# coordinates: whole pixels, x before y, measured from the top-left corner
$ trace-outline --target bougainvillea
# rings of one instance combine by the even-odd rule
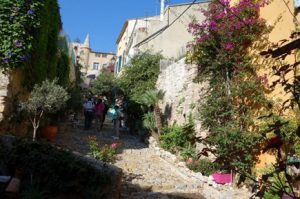
[[[203,105],[201,106],[200,113],[204,127],[209,128],[210,134],[205,140],[209,145],[216,147],[214,151],[217,156],[217,162],[226,169],[238,168],[245,171],[249,171],[253,164],[255,156],[253,154],[259,151],[257,145],[260,139],[259,134],[253,132],[258,132],[259,128],[254,119],[261,114],[256,110],[267,110],[263,108],[268,106],[269,102],[264,95],[264,84],[267,84],[267,79],[259,76],[256,72],[257,66],[253,64],[253,58],[249,50],[253,43],[261,38],[269,30],[265,22],[260,16],[260,8],[266,5],[267,1],[240,0],[235,6],[226,0],[215,0],[209,3],[207,10],[201,10],[206,17],[204,21],[200,22],[194,21],[189,26],[189,31],[194,37],[193,42],[189,44],[191,57],[191,61],[198,64],[199,71],[198,80],[207,80],[209,83],[209,92]]]
[[[39,27],[40,23],[38,16],[39,15],[39,11],[42,5],[42,1],[34,0],[0,0],[0,52],[0,67],[6,70],[12,68],[18,67],[20,63],[27,61],[30,55],[30,50],[32,49],[32,45],[33,37],[32,32],[35,28]]]
[[[265,20],[259,17],[260,8],[266,5],[266,1],[241,0],[238,4],[231,6],[228,0],[221,0],[219,1],[215,1],[209,4],[209,8],[206,10],[201,10],[206,18],[207,19],[202,22],[195,21],[189,24],[189,32],[193,34],[194,40],[189,46],[193,54],[192,60],[197,62],[202,73],[206,72],[210,73],[211,71],[223,73],[223,75],[227,73],[229,79],[233,75],[234,71],[238,68],[246,67],[243,54],[245,54],[250,44],[266,32]]]

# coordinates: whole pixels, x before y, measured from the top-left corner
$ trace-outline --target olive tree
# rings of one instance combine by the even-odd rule
[[[33,141],[37,140],[36,139],[36,134],[37,130],[39,127],[40,121],[42,117],[45,113],[54,113],[58,111],[64,106],[66,102],[69,98],[69,96],[67,92],[64,88],[57,84],[57,79],[56,79],[52,81],[46,80],[44,81],[40,84],[36,84],[33,89],[28,100],[29,101],[23,102],[21,104],[21,109],[27,112],[28,114],[33,127]]]

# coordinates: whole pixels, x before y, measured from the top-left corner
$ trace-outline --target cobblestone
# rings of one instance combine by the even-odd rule
[[[194,198],[199,199],[219,199],[223,198],[238,199],[249,198],[249,194],[244,190],[235,190],[228,186],[223,186],[217,185],[209,178],[186,169],[185,164],[179,160],[174,155],[159,148],[153,139],[150,139],[149,146],[140,142],[137,137],[125,133],[121,133],[120,141],[121,153],[117,155],[117,159],[114,165],[122,169],[124,174],[123,177],[121,199],[165,199],[171,199],[175,198],[182,199]],[[56,140],[56,144],[78,152],[84,155],[89,155],[88,136],[96,136],[100,145],[110,144],[115,141],[110,137],[113,135],[112,124],[108,119],[100,133],[93,129],[86,131],[82,130],[82,123],[77,129],[66,123],[61,125],[61,130]]]

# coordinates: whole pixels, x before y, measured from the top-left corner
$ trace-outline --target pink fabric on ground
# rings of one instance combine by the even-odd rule
[[[215,173],[213,174],[212,175],[213,179],[217,184],[221,184],[230,183],[232,182],[232,179],[231,174],[223,174],[219,173]]]

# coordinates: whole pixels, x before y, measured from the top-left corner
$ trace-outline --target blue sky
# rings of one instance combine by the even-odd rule
[[[61,8],[61,13],[64,30],[69,36],[72,42],[78,37],[82,42],[85,38],[87,33],[90,33],[91,45],[92,50],[104,52],[115,52],[116,46],[116,41],[119,33],[126,19],[148,16],[159,14],[160,6],[159,0],[58,0]],[[169,0],[169,4],[192,2],[192,0]]]

